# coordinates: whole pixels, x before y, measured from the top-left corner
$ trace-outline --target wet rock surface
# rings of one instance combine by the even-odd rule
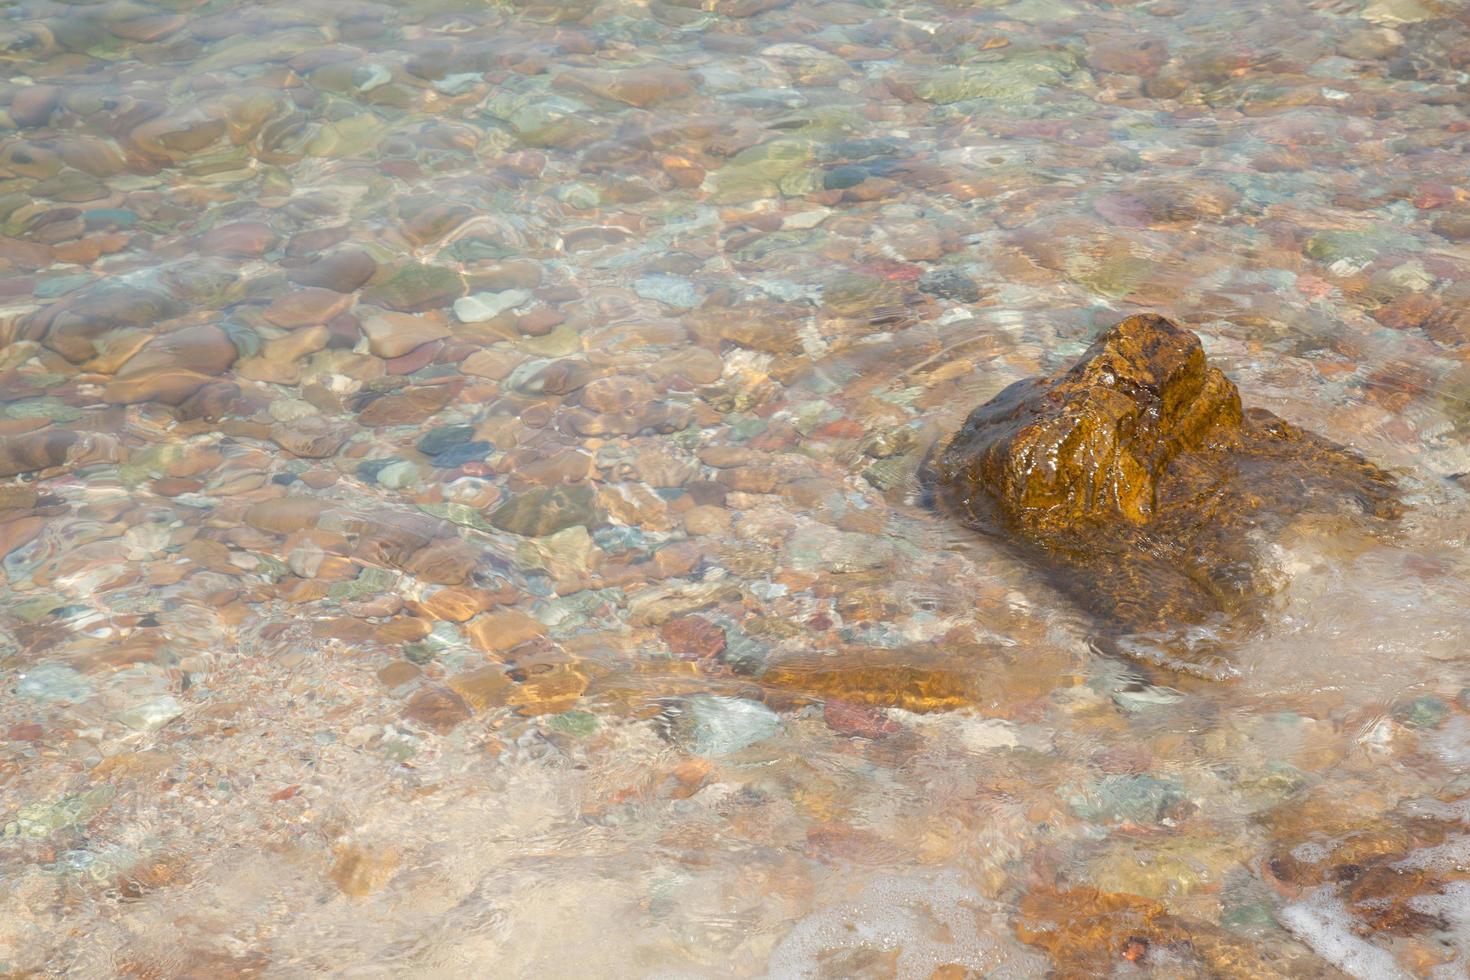
[[[1460,872],[1399,872],[1399,861],[1443,861],[1464,819],[1423,807],[1459,805],[1470,752],[1470,496],[1470,208],[1463,185],[1470,19],[1442,0],[1255,1],[1091,3],[1074,0],[341,0],[9,0],[0,23],[0,976],[342,975],[959,977],[1341,975],[1343,953],[1434,980],[1467,973],[1470,933],[1454,916]],[[1411,508],[1391,539],[1350,540],[1334,494],[1264,540],[1284,576],[1270,630],[1229,637],[1237,684],[1159,673],[1088,648],[1098,630],[1008,547],[922,505],[917,472],[927,447],[1005,385],[1071,364],[1103,327],[1152,309],[1207,337],[1211,356],[1258,404],[1394,467]]]
[[[1119,633],[1114,639],[1123,652],[1213,677],[1230,672],[1217,643],[1190,640],[1187,630],[1258,624],[1277,579],[1266,549],[1286,527],[1314,513],[1388,522],[1401,514],[1395,479],[1362,456],[1258,408],[1244,409],[1236,386],[1206,359],[1199,337],[1162,317],[1145,313],[1125,319],[1101,335],[1074,366],[1052,376],[1016,382],[973,412],[931,465],[940,496],[977,529],[1003,536],[1041,564],[1060,586]]]

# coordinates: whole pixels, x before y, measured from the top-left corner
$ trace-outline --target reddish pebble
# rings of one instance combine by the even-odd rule
[[[182,478],[163,478],[154,482],[151,488],[155,494],[165,497],[175,497],[185,493],[192,493],[201,490],[204,485],[202,481]]]
[[[860,437],[866,431],[863,425],[852,419],[842,418],[824,424],[817,427],[813,434],[817,439],[850,439]]]
[[[565,320],[565,315],[547,305],[535,309],[518,319],[517,328],[521,334],[528,336],[542,336],[551,332],[554,328]]]
[[[33,742],[40,741],[43,737],[44,732],[41,726],[35,723],[18,723],[8,728],[7,739],[14,741],[24,741]]]
[[[891,281],[910,281],[917,280],[922,274],[924,270],[921,266],[892,262],[876,262],[866,264],[859,267],[859,271],[864,274]]]
[[[700,616],[687,616],[669,620],[661,630],[664,640],[675,654],[696,659],[704,659],[716,656],[725,649],[727,639],[723,628]]]
[[[423,368],[431,363],[442,347],[442,341],[434,341],[421,345],[405,355],[385,360],[386,369],[388,374],[398,376],[410,374]]]
[[[274,247],[279,241],[279,237],[269,225],[256,221],[241,221],[218,226],[201,236],[198,241],[198,249],[201,253],[243,258],[259,256]]]
[[[10,115],[16,124],[23,127],[44,125],[49,119],[57,104],[61,93],[58,87],[50,85],[33,85],[17,90],[10,105]]]
[[[264,318],[273,325],[286,329],[293,329],[327,322],[347,309],[354,302],[351,296],[316,287],[307,287],[278,297],[263,312]]]
[[[900,732],[901,726],[889,719],[884,709],[840,700],[828,700],[824,707],[824,719],[829,728],[842,734],[874,739],[882,738]]]

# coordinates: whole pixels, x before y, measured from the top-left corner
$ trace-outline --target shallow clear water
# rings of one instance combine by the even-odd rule
[[[0,973],[68,976],[1191,977],[1463,976],[1470,967],[1470,311],[1470,200],[1464,188],[1470,17],[1442,0],[1259,3],[727,0],[457,3],[17,2],[0,11],[0,474]],[[1398,471],[1410,510],[1387,539],[1301,527],[1273,553],[1284,586],[1267,630],[1231,651],[1239,677],[1212,683],[1095,654],[1092,624],[1023,563],[925,506],[914,473],[933,442],[1010,381],[1067,365],[1102,327],[1146,309],[1190,325],[1250,401]]]

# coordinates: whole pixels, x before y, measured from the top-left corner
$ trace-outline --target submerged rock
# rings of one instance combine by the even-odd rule
[[[976,529],[1002,535],[1046,568],[1059,585],[1111,625],[1113,642],[1121,652],[1210,676],[1228,676],[1231,667],[1208,637],[1212,629],[1259,618],[1273,585],[1260,547],[1305,510],[1351,513],[1377,520],[1396,518],[1399,511],[1394,478],[1352,451],[1290,424],[1263,409],[1243,410],[1237,387],[1207,362],[1198,337],[1159,316],[1141,315],[1125,319],[1099,338],[1076,365],[1053,376],[1019,381],[976,410],[930,466],[941,498]]]

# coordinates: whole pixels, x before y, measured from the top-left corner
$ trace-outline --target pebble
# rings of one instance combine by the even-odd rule
[[[163,696],[131,707],[119,713],[118,720],[128,727],[145,732],[157,731],[184,714],[184,705],[173,696]]]
[[[583,484],[569,486],[539,487],[511,496],[488,515],[489,523],[507,532],[530,537],[542,537],[573,526],[584,526],[596,523],[595,492],[591,486]]]
[[[450,331],[447,323],[443,317],[432,313],[419,316],[397,313],[384,313],[364,319],[359,327],[368,341],[368,348],[374,356],[385,358],[399,358],[426,344],[450,336]]]
[[[491,320],[505,312],[524,305],[531,300],[531,293],[522,289],[511,289],[498,292],[485,292],[473,294],[459,298],[453,303],[453,312],[460,321],[466,323],[477,323]]]
[[[294,329],[324,323],[346,310],[351,304],[351,298],[332,290],[313,287],[307,287],[284,295],[271,303],[262,314],[267,321],[276,326],[288,329]]]
[[[369,284],[363,294],[364,301],[394,311],[409,313],[425,312],[449,306],[463,295],[466,287],[462,278],[456,271],[440,266],[407,264],[390,270]]]
[[[691,309],[700,305],[703,300],[699,290],[692,281],[682,277],[665,275],[658,275],[640,278],[634,282],[634,290],[639,296],[681,309]]]
[[[774,736],[782,727],[780,716],[764,705],[750,700],[719,696],[701,695],[685,699],[672,710],[670,726],[678,738],[693,754],[708,758],[716,758],[733,754]]]

